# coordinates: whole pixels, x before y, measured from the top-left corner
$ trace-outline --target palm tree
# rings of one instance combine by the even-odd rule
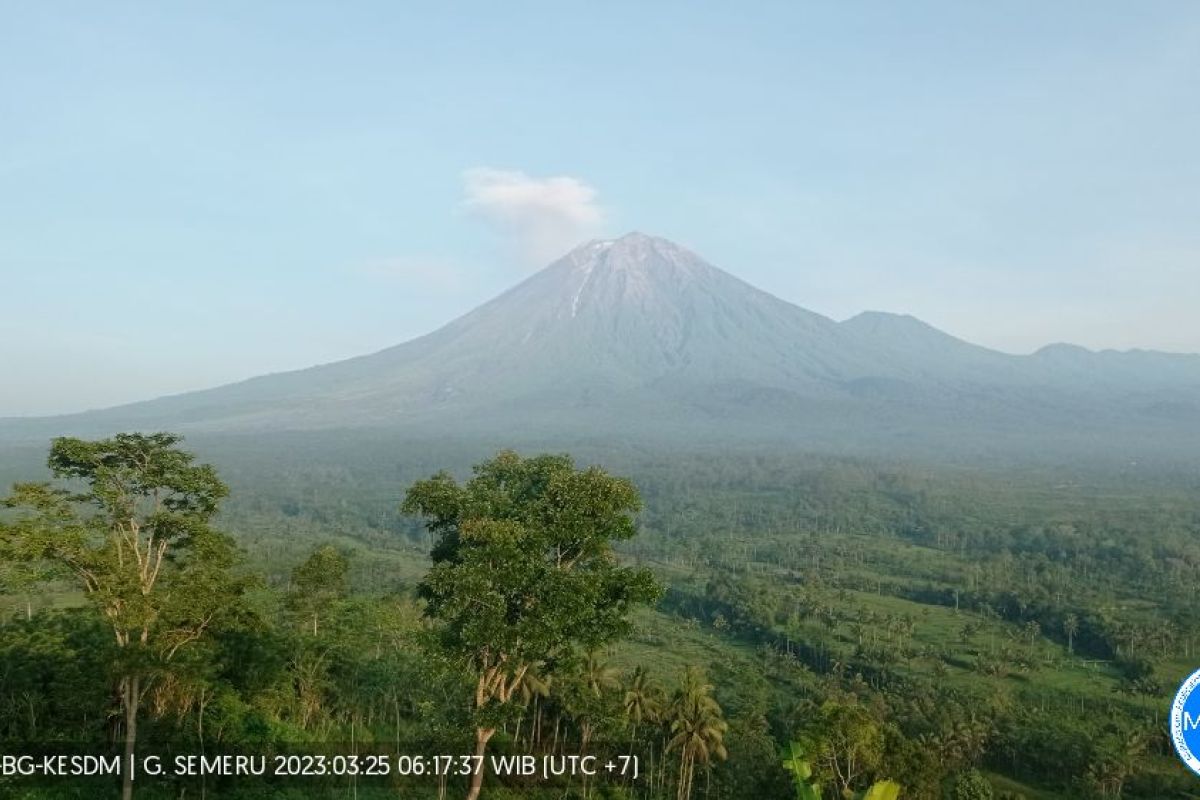
[[[665,751],[679,750],[681,760],[677,788],[677,800],[688,800],[691,796],[696,762],[703,763],[707,768],[713,757],[722,760],[728,756],[723,739],[728,726],[722,717],[722,710],[712,694],[713,686],[706,683],[700,671],[694,667],[688,667],[670,706],[670,738]]]
[[[657,722],[663,710],[662,693],[660,686],[651,681],[644,667],[637,666],[631,676],[623,697],[622,709],[631,729],[630,745],[632,749],[637,740],[639,725],[644,722]],[[649,774],[653,777],[654,763],[653,744],[651,744]]]
[[[1024,625],[1022,630],[1025,637],[1028,638],[1030,648],[1034,647],[1037,639],[1040,635],[1041,631],[1040,624],[1035,620],[1031,620]]]
[[[590,652],[573,678],[574,692],[568,692],[568,708],[580,730],[581,740],[581,751],[586,751],[595,730],[598,721],[608,718],[609,712],[612,708],[608,701],[617,701],[613,693],[620,688],[619,671],[603,661],[594,653]]]
[[[637,666],[632,674],[623,698],[623,710],[633,729],[633,738],[636,738],[637,727],[643,722],[656,720],[662,709],[661,698],[661,689],[650,680],[644,667]]]
[[[594,652],[589,652],[586,657],[583,670],[583,676],[588,689],[597,697],[601,696],[605,691],[619,687],[619,671],[601,660]]]
[[[523,674],[514,691],[518,702],[521,707],[521,711],[518,717],[514,734],[514,741],[519,741],[523,721],[531,703],[533,703],[535,718],[539,712],[538,701],[549,696],[550,688],[550,679],[539,676],[530,668]],[[530,734],[531,743],[537,728],[535,723]]]
[[[538,676],[533,669],[529,669],[523,674],[514,689],[521,705],[527,705],[537,697],[548,697],[550,689],[550,679]]]
[[[1068,649],[1070,654],[1073,654],[1073,640],[1079,629],[1079,622],[1078,618],[1074,613],[1070,613],[1065,618],[1063,624],[1063,630],[1068,639]]]
[[[1093,763],[1088,767],[1087,778],[1102,797],[1121,797],[1124,783],[1134,772],[1139,759],[1143,756],[1147,742],[1143,735],[1133,735],[1123,742],[1114,738],[1105,741],[1096,747]]]

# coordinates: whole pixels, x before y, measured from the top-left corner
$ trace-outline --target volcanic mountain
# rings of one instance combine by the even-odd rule
[[[710,440],[746,438],[826,446],[870,442],[893,450],[914,442],[1110,436],[1112,442],[1164,437],[1174,441],[1200,433],[1200,357],[1139,351],[1097,353],[1063,344],[1027,356],[1007,355],[970,344],[908,317],[871,311],[839,323],[758,290],[670,241],[635,233],[616,239],[586,243],[495,299],[425,336],[367,356],[107,410],[40,420],[8,420],[0,428],[5,437],[142,428],[221,432],[366,428],[566,436],[679,437]]]

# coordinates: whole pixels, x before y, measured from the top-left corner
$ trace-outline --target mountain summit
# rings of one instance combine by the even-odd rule
[[[841,323],[783,301],[724,272],[685,248],[663,239],[632,232],[619,238],[585,243],[503,294],[426,336],[367,356],[103,411],[44,420],[10,420],[0,430],[6,437],[75,431],[164,428],[187,431],[243,431],[367,427],[418,431],[557,436],[667,436],[721,440],[750,437],[836,447],[849,441],[887,443],[1059,434],[1094,436],[1099,431],[1167,430],[1173,438],[1200,430],[1200,357],[1153,353],[1104,353],[1054,346],[1030,356],[1011,356],[966,343],[909,316],[870,311]]]
[[[634,233],[613,240],[593,241],[579,247],[517,287],[449,326],[472,353],[479,354],[478,335],[534,362],[533,373],[560,387],[565,376],[575,380],[602,376],[619,386],[638,385],[665,377],[750,377],[786,381],[814,364],[805,351],[831,347],[836,323],[764,293],[711,265],[692,252],[667,240]]]
[[[853,349],[835,322],[762,292],[665,239],[633,233],[615,239],[586,242],[513,288],[431,334],[368,356],[115,409],[111,413],[152,414],[164,424],[174,419],[206,428],[321,427],[352,425],[430,424],[438,417],[510,418],[515,413],[531,426],[570,414],[606,416],[619,406],[624,413],[656,413],[663,408],[661,395],[683,388],[703,394],[705,385],[733,383],[781,388],[838,378],[831,369]]]

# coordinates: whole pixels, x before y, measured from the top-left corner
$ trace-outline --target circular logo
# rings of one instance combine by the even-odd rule
[[[1196,670],[1180,685],[1171,708],[1170,719],[1170,731],[1173,744],[1180,759],[1194,772],[1200,775],[1200,689],[1200,670]]]

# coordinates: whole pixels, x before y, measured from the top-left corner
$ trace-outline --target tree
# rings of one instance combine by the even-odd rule
[[[611,732],[622,720],[619,671],[609,666],[594,653],[588,653],[582,661],[560,665],[559,669],[565,671],[564,679],[557,684],[560,704],[578,728],[580,736],[580,753],[585,753],[597,732]]]
[[[632,736],[636,739],[638,726],[642,723],[656,721],[662,709],[661,691],[650,679],[644,667],[637,666],[631,676],[623,698],[623,711],[632,728]]]
[[[1121,797],[1124,784],[1135,771],[1144,754],[1147,744],[1146,738],[1139,732],[1124,731],[1099,737],[1092,743],[1090,761],[1084,781],[1094,792],[1102,797]]]
[[[33,594],[36,588],[56,576],[55,566],[43,559],[16,560],[4,557],[4,553],[0,551],[0,593],[15,596],[24,595],[24,614],[27,622],[33,619]]]
[[[524,674],[515,691],[516,698],[521,708],[521,712],[518,717],[513,741],[519,741],[520,737],[521,723],[532,702],[534,706],[534,718],[531,726],[530,743],[539,732],[540,710],[538,704],[550,695],[551,685],[549,678],[544,679],[534,671],[528,670]]]
[[[820,785],[806,757],[804,745],[800,742],[792,741],[781,764],[791,775],[797,800],[821,800],[822,795]],[[851,795],[848,790],[843,790],[841,796],[848,798],[853,797],[857,800],[897,800],[902,787],[893,780],[876,781],[862,793]]]
[[[1025,638],[1028,639],[1028,643],[1031,648],[1036,644],[1037,639],[1040,635],[1041,631],[1040,624],[1035,620],[1031,620],[1022,627],[1022,632]]]
[[[976,719],[973,714],[969,719],[955,721],[931,740],[929,745],[936,754],[940,763],[950,771],[972,768],[980,761],[986,749],[988,741],[992,733],[992,728],[985,720]]]
[[[347,578],[349,563],[345,556],[328,544],[317,549],[302,563],[293,570],[291,576],[291,589],[287,601],[289,609],[310,628],[313,636],[317,636],[320,617],[328,612],[335,602],[345,597],[347,590]]]
[[[715,767],[712,774],[713,784],[711,793],[706,786],[705,794],[721,798],[775,798],[782,800],[790,795],[791,782],[786,768],[780,765],[778,744],[771,734],[769,723],[763,715],[756,713],[731,719],[724,740],[728,753],[727,758]]]
[[[636,743],[642,723],[657,723],[661,720],[665,704],[665,698],[662,688],[652,680],[644,667],[639,665],[633,671],[623,693],[621,706],[626,722],[630,729],[630,748]],[[653,784],[653,743],[650,747],[650,773]]]
[[[1073,641],[1075,636],[1079,630],[1079,620],[1076,614],[1070,612],[1065,618],[1063,624],[1063,631],[1068,639],[1068,647],[1069,653],[1073,654]]]
[[[708,766],[713,758],[724,760],[728,754],[723,739],[728,726],[723,717],[721,708],[712,694],[713,686],[707,683],[697,667],[688,667],[671,703],[669,716],[671,737],[666,748],[667,753],[676,750],[680,753],[680,767],[677,783],[677,800],[686,800],[691,797],[695,767],[698,762]]]
[[[124,717],[126,762],[135,753],[140,704],[156,677],[162,675],[180,650],[202,639],[221,615],[233,609],[245,586],[230,574],[236,555],[231,540],[208,525],[228,491],[211,466],[193,464],[193,456],[175,447],[181,438],[170,433],[125,433],[94,442],[70,437],[54,439],[47,462],[55,478],[82,482],[86,490],[77,494],[48,483],[18,483],[3,505],[20,511],[14,522],[0,525],[0,539],[7,555],[27,561],[47,561],[66,569],[111,630],[117,646],[118,693]],[[124,769],[123,799],[132,797],[131,770]]]
[[[969,769],[955,776],[951,784],[948,796],[951,800],[992,800],[994,793],[992,785],[982,773],[975,769]]]
[[[632,516],[640,507],[639,495],[630,481],[609,475],[598,467],[577,470],[568,455],[544,455],[526,459],[507,451],[475,467],[472,479],[461,485],[444,472],[411,486],[401,507],[406,513],[422,515],[435,541],[432,551],[433,565],[419,587],[430,617],[436,621],[439,649],[467,670],[474,682],[475,750],[480,764],[497,726],[514,707],[514,694],[531,668],[549,674],[557,664],[568,663],[581,651],[593,651],[629,632],[628,613],[638,604],[655,600],[661,592],[648,570],[619,566],[612,548],[613,542],[631,538],[636,531]],[[480,794],[483,767],[474,773],[467,798],[473,800]]]
[[[823,704],[811,725],[805,749],[812,754],[819,778],[824,782],[832,782],[843,796],[851,796],[854,786],[880,766],[883,757],[884,741],[883,732],[870,712],[860,705],[831,702]]]
[[[588,652],[581,667],[580,675],[587,690],[595,697],[599,697],[606,692],[620,688],[619,671],[605,662],[594,652]]]

